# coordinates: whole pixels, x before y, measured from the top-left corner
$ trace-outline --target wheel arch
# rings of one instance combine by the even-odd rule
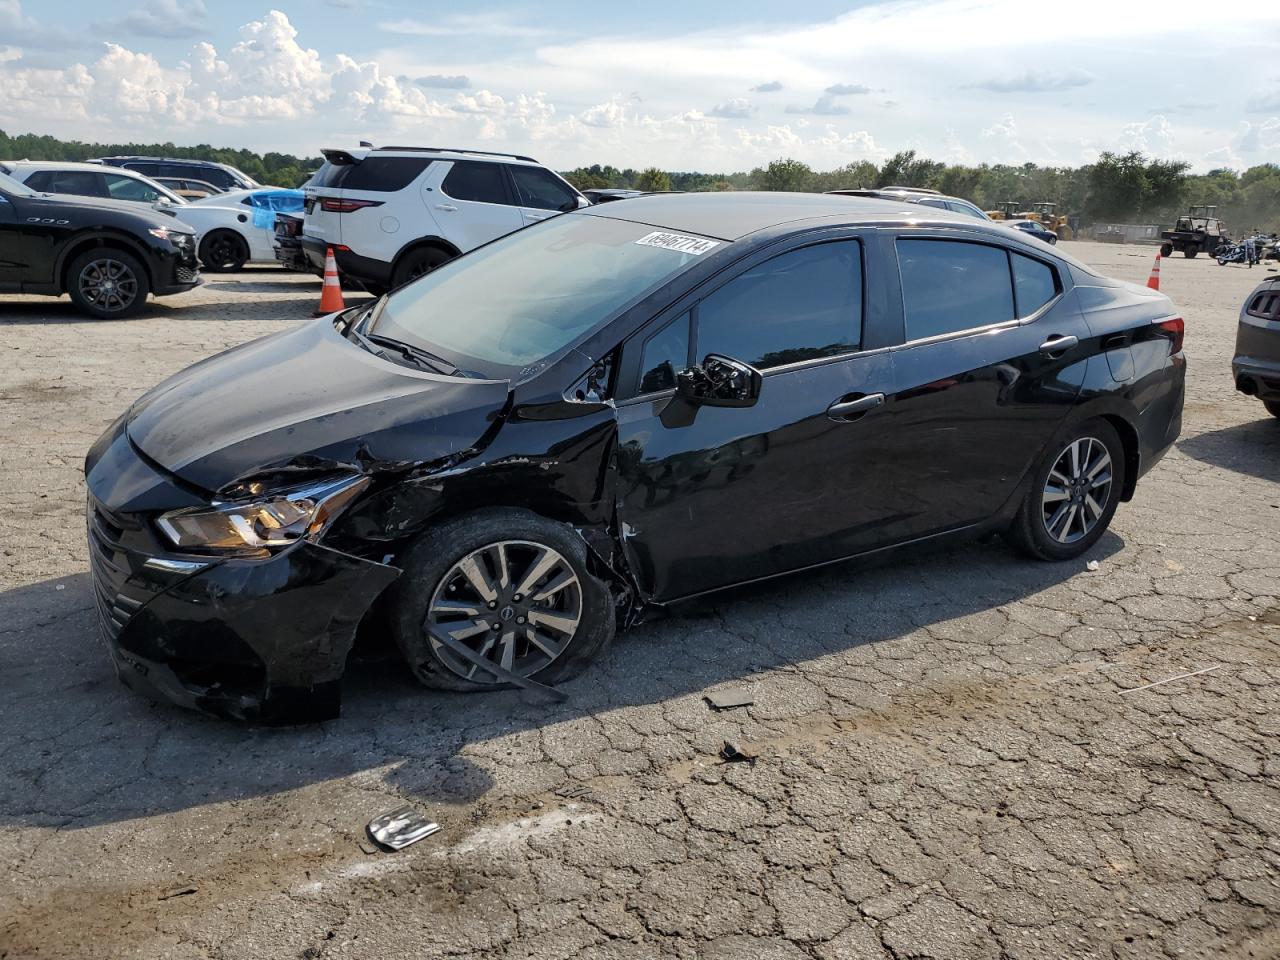
[[[396,254],[392,261],[390,276],[394,276],[396,271],[405,257],[416,250],[427,248],[437,249],[447,254],[451,259],[461,255],[462,251],[455,245],[439,236],[426,236],[406,243]]]
[[[156,285],[148,251],[132,237],[126,233],[109,230],[95,230],[78,236],[65,246],[57,262],[54,278],[63,293],[70,289],[67,274],[71,263],[81,254],[98,247],[117,248],[129,253],[139,261],[147,275],[149,285],[153,290]]]

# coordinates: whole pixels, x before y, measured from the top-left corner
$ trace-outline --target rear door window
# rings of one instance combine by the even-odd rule
[[[403,189],[415,181],[430,164],[431,160],[425,157],[370,156],[361,162],[346,167],[347,172],[341,183],[342,189],[378,192],[395,192]]]
[[[520,166],[512,164],[507,166],[514,179],[518,196],[519,205],[531,208],[561,211],[576,207],[577,196],[569,186],[546,170],[535,167]]]
[[[495,162],[454,161],[453,166],[442,183],[442,189],[450,197],[456,200],[511,205],[501,164]]]
[[[903,238],[896,241],[904,306],[906,340],[911,341],[1006,322],[1016,318],[1008,255],[1003,247],[960,241]]]
[[[721,354],[763,369],[856,351],[860,342],[862,310],[861,244],[854,239],[812,245],[784,253],[750,269],[706,297],[697,307],[697,355]]]
[[[87,171],[36,171],[26,182],[32,189],[43,192],[95,197],[105,197],[106,193],[101,174]]]

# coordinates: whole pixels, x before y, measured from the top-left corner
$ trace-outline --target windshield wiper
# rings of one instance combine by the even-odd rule
[[[460,369],[449,361],[417,346],[392,338],[374,334],[360,334],[369,342],[395,351],[407,360],[433,369],[437,372],[452,376],[461,375]]]

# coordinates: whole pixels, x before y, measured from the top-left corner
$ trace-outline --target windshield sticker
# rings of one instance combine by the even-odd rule
[[[695,256],[699,256],[720,245],[720,241],[712,240],[670,232],[660,231],[655,231],[635,241],[638,244],[658,247]]]

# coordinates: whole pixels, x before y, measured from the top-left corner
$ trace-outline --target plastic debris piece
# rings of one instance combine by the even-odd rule
[[[754,703],[754,694],[743,688],[720,691],[714,691],[703,696],[713,710],[720,711],[749,705]]]
[[[408,805],[381,815],[368,822],[367,830],[369,837],[383,848],[398,851],[441,830],[437,823],[428,820]]]
[[[754,765],[757,759],[756,755],[746,753],[729,741],[725,741],[719,755],[725,763],[744,762],[750,765]]]
[[[1086,565],[1086,569],[1092,572],[1096,572],[1099,568],[1100,564],[1097,560],[1089,560]]]
[[[159,895],[158,900],[163,901],[173,899],[179,897],[195,894],[199,888],[193,885],[185,885],[168,889]]]

